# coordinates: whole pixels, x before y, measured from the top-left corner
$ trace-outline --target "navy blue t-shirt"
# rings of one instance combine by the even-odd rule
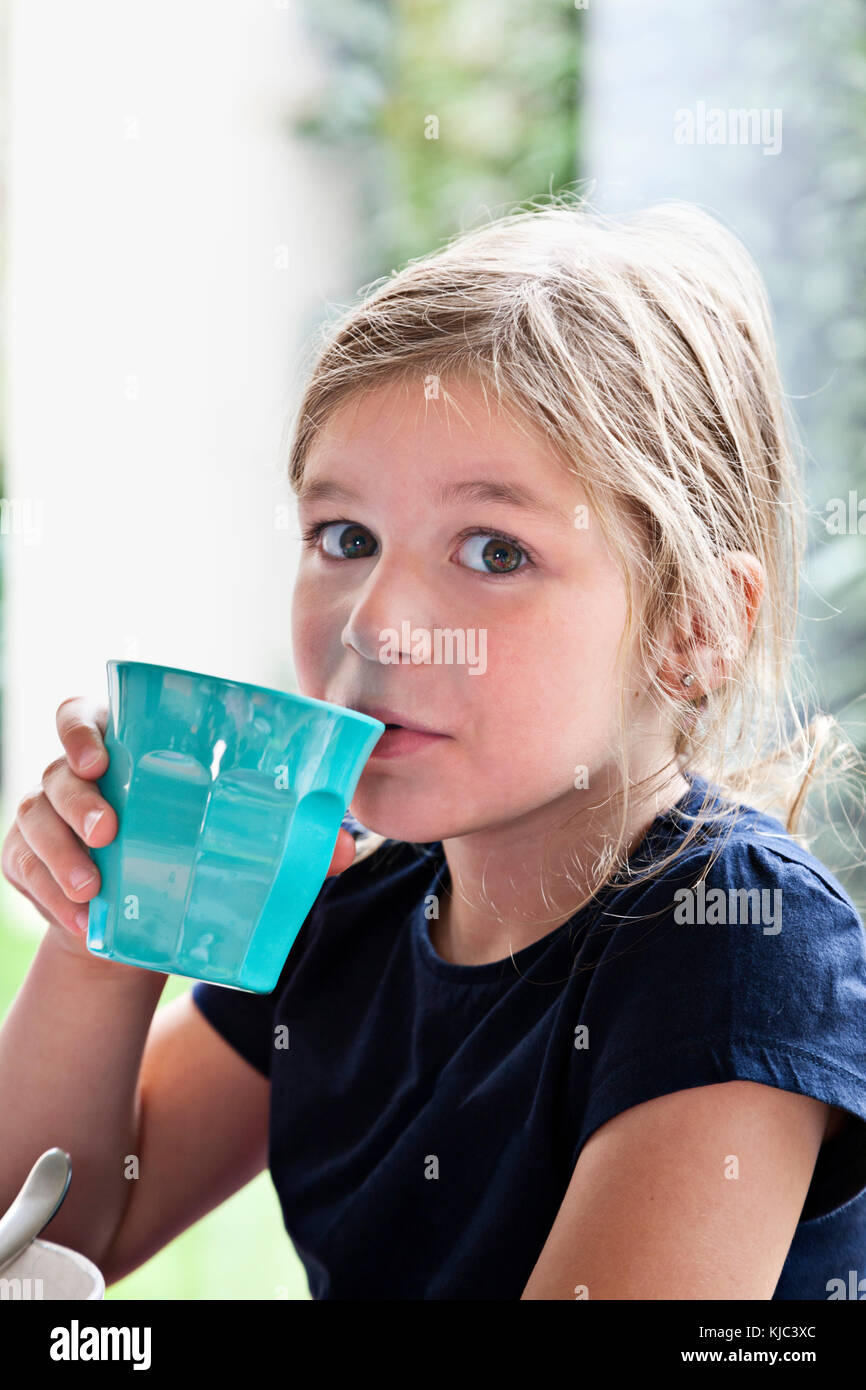
[[[502,961],[472,966],[444,961],[434,950],[427,932],[435,898],[451,888],[441,842],[420,846],[391,840],[323,886],[289,954],[275,991],[263,996],[200,982],[191,991],[198,1008],[223,1037],[272,1082],[269,1164],[286,1225],[316,1299],[519,1299],[551,1229],[583,1146],[596,1129],[621,1111],[666,1093],[742,1078],[818,1098],[849,1111],[843,1131],[823,1145],[774,1299],[848,1298],[866,1273],[866,932],[851,899],[825,866],[795,842],[776,819],[742,806],[733,829],[711,829],[653,884],[613,882],[564,924]],[[692,774],[689,794],[657,819],[630,860],[635,871],[674,848],[703,797],[706,781]]]

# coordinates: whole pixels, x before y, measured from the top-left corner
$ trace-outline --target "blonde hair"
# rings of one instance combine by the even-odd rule
[[[446,378],[475,380],[513,415],[516,427],[540,434],[580,482],[622,570],[627,592],[627,620],[620,647],[620,671],[634,649],[650,676],[663,660],[663,627],[672,620],[683,639],[684,670],[699,670],[691,622],[725,659],[724,678],[700,709],[654,682],[651,696],[675,730],[674,761],[708,779],[707,797],[674,855],[651,866],[651,875],[689,848],[710,816],[711,789],[776,814],[796,839],[809,787],[854,769],[863,778],[863,759],[834,718],[820,714],[806,723],[797,700],[793,658],[798,614],[798,580],[806,542],[806,508],[798,476],[802,449],[781,383],[767,296],[758,269],[740,241],[710,214],[691,204],[671,200],[619,219],[591,210],[581,195],[560,194],[455,236],[441,248],[366,286],[364,297],[321,328],[291,447],[289,476],[298,492],[312,441],[336,407],[355,393],[394,381],[435,383],[442,395]],[[742,596],[723,553],[750,551],[765,567],[766,585],[748,648],[741,650]],[[628,711],[621,686],[619,717],[622,781],[620,834],[596,866],[596,892],[620,867],[631,791],[647,784],[631,781],[625,733]],[[362,853],[374,851],[384,839],[373,835]]]

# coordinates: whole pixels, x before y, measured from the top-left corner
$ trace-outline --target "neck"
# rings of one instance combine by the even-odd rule
[[[598,884],[598,875],[606,847],[612,848],[619,836],[622,809],[619,803],[611,812],[608,799],[599,793],[599,778],[593,778],[593,792],[572,793],[563,803],[506,824],[442,841],[452,886],[441,893],[438,918],[429,921],[430,940],[439,957],[457,964],[478,965],[507,958],[563,925],[590,899]],[[633,852],[658,816],[676,804],[689,788],[686,780],[676,768],[662,785],[629,807],[624,834],[624,851]]]

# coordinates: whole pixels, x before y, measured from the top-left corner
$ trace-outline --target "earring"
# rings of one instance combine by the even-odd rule
[[[682,677],[682,683],[688,687],[692,685],[694,681],[694,676],[692,673],[688,673]]]

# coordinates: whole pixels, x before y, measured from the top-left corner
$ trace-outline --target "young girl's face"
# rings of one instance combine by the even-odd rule
[[[397,756],[369,758],[351,804],[360,822],[386,837],[422,843],[508,826],[527,833],[574,808],[576,797],[596,802],[616,761],[616,651],[627,613],[623,580],[591,510],[583,524],[584,492],[553,454],[486,403],[479,385],[449,385],[454,404],[425,397],[423,386],[381,386],[339,406],[308,454],[299,507],[301,530],[328,523],[302,554],[293,600],[294,661],[301,693],[355,709],[381,705],[444,735]],[[430,662],[394,661],[394,655],[423,652],[426,635]],[[331,498],[303,497],[307,488],[326,483],[334,487]],[[644,700],[626,691],[636,732]],[[450,628],[453,645],[435,635]]]

